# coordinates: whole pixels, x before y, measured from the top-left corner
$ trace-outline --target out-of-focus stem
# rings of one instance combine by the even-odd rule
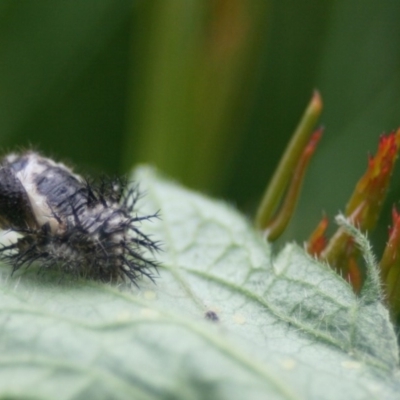
[[[266,228],[274,213],[296,165],[305,147],[321,113],[322,109],[322,100],[318,91],[315,91],[301,120],[291,140],[288,145],[282,158],[266,190],[257,212],[255,222],[256,227],[262,231]]]
[[[325,248],[327,243],[327,239],[325,235],[329,222],[327,216],[325,215],[310,236],[310,237],[306,244],[306,251],[310,254],[314,256],[319,257],[324,248]]]
[[[322,135],[323,128],[321,128],[314,132],[307,145],[303,151],[294,171],[282,204],[278,212],[268,224],[266,228],[266,236],[268,240],[272,241],[277,239],[281,235],[288,224],[292,216],[300,194],[306,170],[310,160]]]
[[[395,207],[394,209],[393,207],[392,214],[393,223],[389,235],[389,240],[384,251],[380,264],[381,274],[381,279],[384,285],[386,296],[386,300],[394,320],[397,320],[400,313],[400,298],[399,296],[400,290],[400,216]]]

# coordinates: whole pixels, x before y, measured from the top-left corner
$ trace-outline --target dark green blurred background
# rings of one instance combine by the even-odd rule
[[[325,106],[321,121],[326,128],[325,135],[311,164],[295,219],[285,236],[304,241],[325,210],[331,216],[343,209],[355,183],[365,169],[368,152],[375,152],[379,135],[400,126],[400,0],[291,1],[287,0],[153,0],[16,1],[0,0],[0,144],[3,152],[31,146],[49,155],[71,162],[85,172],[125,173],[137,162],[154,163],[161,171],[188,186],[228,200],[251,215],[295,126],[315,87],[321,91]],[[381,225],[375,235],[384,238],[392,203],[400,199],[399,171],[397,171]]]

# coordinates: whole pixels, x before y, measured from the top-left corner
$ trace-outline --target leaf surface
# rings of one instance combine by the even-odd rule
[[[139,287],[126,289],[89,281],[75,281],[29,271],[11,278],[8,267],[3,267],[0,291],[0,396],[75,399],[309,399],[396,399],[400,390],[397,341],[387,311],[380,302],[362,302],[351,290],[348,284],[324,265],[311,258],[297,244],[289,244],[276,256],[244,217],[227,204],[211,200],[158,177],[150,168],[140,168],[135,175],[146,195],[142,200],[141,212],[161,211],[161,220],[143,223],[142,229],[162,242],[164,251],[157,255],[160,265],[155,284],[145,278],[138,283]]]

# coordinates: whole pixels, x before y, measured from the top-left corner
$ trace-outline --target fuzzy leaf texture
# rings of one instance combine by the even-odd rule
[[[75,281],[29,271],[12,277],[8,266],[1,268],[0,311],[0,398],[83,399],[319,399],[398,399],[400,388],[397,341],[387,311],[379,300],[361,301],[342,278],[309,256],[297,244],[289,244],[276,256],[271,253],[271,248],[239,213],[224,203],[211,200],[158,177],[153,170],[142,167],[134,174],[146,196],[142,200],[142,210],[152,212],[161,209],[162,219],[143,223],[142,229],[163,242],[164,251],[157,256],[161,264],[155,284],[145,279],[139,282],[139,288],[121,290],[110,285],[87,281]]]

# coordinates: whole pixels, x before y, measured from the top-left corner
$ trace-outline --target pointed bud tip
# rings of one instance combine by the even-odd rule
[[[316,88],[313,93],[312,100],[311,99],[312,108],[313,108],[315,112],[321,112],[323,107],[323,101],[321,96],[318,90]]]

